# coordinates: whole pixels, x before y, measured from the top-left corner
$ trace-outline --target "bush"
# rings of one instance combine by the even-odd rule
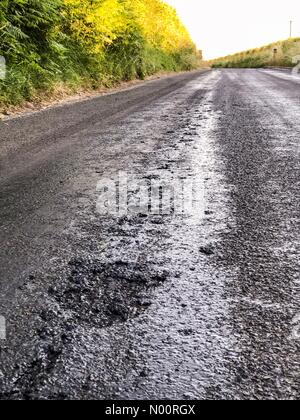
[[[73,0],[0,0],[0,54],[5,57],[8,68],[6,80],[0,82],[0,104],[17,104],[36,99],[42,95],[49,94],[60,85],[69,90],[75,90],[79,88],[97,88],[101,86],[110,86],[120,81],[141,78],[162,70],[190,70],[198,65],[196,49],[187,32],[177,16],[175,10],[159,0]]]
[[[259,68],[271,66],[293,67],[293,57],[294,57],[300,54],[300,38],[288,39],[290,40],[283,41],[256,49],[247,51],[233,55],[214,60],[210,63],[213,68]],[[274,54],[274,49],[276,48],[277,52],[278,53]]]

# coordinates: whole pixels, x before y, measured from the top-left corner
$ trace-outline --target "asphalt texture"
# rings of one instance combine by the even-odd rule
[[[215,70],[189,73],[154,81],[120,92],[58,107],[0,122],[0,288],[0,315],[6,319],[6,340],[0,339],[0,399],[286,399],[297,400],[300,396],[299,206],[300,77],[276,70]],[[170,187],[177,180],[197,180],[201,196],[185,214],[177,213],[172,200],[169,213],[161,207],[155,212],[148,202],[139,212],[134,206],[124,214],[99,213],[100,183],[105,179],[115,179],[120,171],[131,179],[142,181],[147,185],[154,180]],[[134,184],[127,195],[135,204],[140,191]]]

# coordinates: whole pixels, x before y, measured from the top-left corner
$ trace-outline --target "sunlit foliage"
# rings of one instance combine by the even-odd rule
[[[59,85],[75,90],[79,87],[90,87],[95,88],[138,77],[143,78],[148,75],[161,70],[189,70],[197,65],[197,53],[188,33],[177,16],[175,10],[160,0],[0,0],[0,54],[5,57],[8,67],[6,80],[0,82],[0,102],[17,103],[39,97],[42,93],[50,92]]]
[[[295,57],[300,55],[300,38],[293,38],[283,41],[282,41],[255,49],[249,50],[236,54],[214,60],[209,64],[216,68],[259,68],[271,66],[282,66],[291,67],[295,65],[294,60]]]

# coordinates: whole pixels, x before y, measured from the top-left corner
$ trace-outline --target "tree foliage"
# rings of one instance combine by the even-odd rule
[[[187,31],[178,18],[175,10],[160,0],[0,0],[0,55],[4,56],[8,65],[7,79],[0,81],[0,101],[17,103],[25,99],[31,99],[42,91],[49,91],[59,84],[75,89],[80,86],[88,86],[95,87],[137,77],[143,77],[156,71],[190,69],[196,65],[197,56],[195,47]]]

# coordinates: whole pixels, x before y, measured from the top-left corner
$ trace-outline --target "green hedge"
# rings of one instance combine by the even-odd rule
[[[79,1],[73,8],[72,1],[62,0],[0,0],[0,55],[5,57],[7,64],[7,74],[5,79],[0,81],[0,105],[20,104],[24,101],[37,100],[45,95],[50,95],[59,86],[71,91],[81,88],[97,88],[101,86],[110,86],[121,81],[145,77],[159,71],[170,71],[189,70],[197,66],[198,59],[195,47],[182,26],[174,11],[159,0],[135,0],[136,6],[147,8],[160,6],[161,10],[159,17],[164,18],[166,27],[178,28],[177,33],[182,33],[183,42],[178,38],[178,48],[169,49],[161,47],[159,43],[167,41],[157,33],[155,42],[147,38],[146,33],[131,8],[135,3],[125,0],[93,0],[91,14],[97,5],[105,12],[110,7],[115,7],[118,18],[124,26],[114,33],[111,27],[109,34],[103,32],[103,46],[93,49],[93,42],[98,44],[102,34],[96,26],[101,17],[95,19],[95,30],[90,22],[89,17],[83,16]],[[85,31],[91,26],[91,35],[85,36],[86,32],[78,32],[74,31],[80,23]]]
[[[259,68],[271,66],[276,66],[291,67],[294,65],[293,61],[293,57],[300,55],[300,38],[293,38],[256,49],[250,50],[233,55],[214,60],[210,63],[213,68]],[[276,55],[274,52],[275,48],[277,51]]]

